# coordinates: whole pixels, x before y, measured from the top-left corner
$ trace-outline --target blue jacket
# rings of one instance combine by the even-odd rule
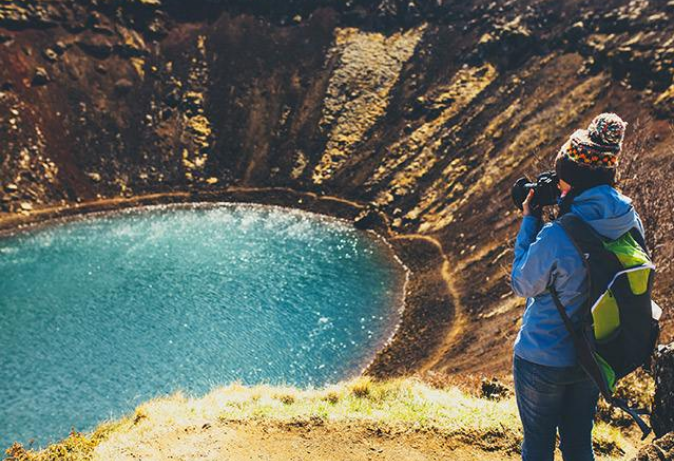
[[[547,288],[550,284],[554,285],[568,314],[572,318],[587,297],[587,275],[581,258],[570,239],[558,223],[552,222],[543,225],[539,219],[531,216],[524,216],[516,241],[511,286],[517,296],[528,297],[520,331],[515,342],[514,353],[523,359],[543,365],[561,367],[574,365],[576,361],[574,347],[570,336]],[[601,185],[587,190],[577,196],[569,211],[587,222],[600,234],[611,239],[617,238],[635,226],[644,235],[643,227],[630,199],[608,185]]]

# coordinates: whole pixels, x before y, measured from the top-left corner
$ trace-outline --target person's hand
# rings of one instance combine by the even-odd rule
[[[535,190],[531,189],[522,205],[523,216],[532,216],[540,218],[542,210],[538,206],[537,209],[532,209],[531,202],[533,198]]]

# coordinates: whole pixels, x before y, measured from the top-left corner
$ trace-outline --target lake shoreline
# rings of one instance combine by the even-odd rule
[[[453,339],[457,317],[455,305],[443,274],[443,267],[447,262],[441,247],[432,237],[396,235],[383,218],[366,227],[378,235],[392,249],[394,257],[402,264],[406,273],[403,298],[400,306],[401,318],[392,334],[375,353],[373,360],[363,368],[361,374],[383,379],[395,376],[409,375],[428,369],[437,354],[448,349],[447,342]],[[367,208],[366,204],[331,196],[327,196],[286,188],[256,188],[233,187],[215,191],[185,191],[144,195],[126,198],[122,197],[101,199],[73,204],[40,208],[27,213],[0,216],[0,237],[52,224],[54,220],[75,218],[91,213],[113,211],[142,206],[165,204],[185,204],[195,202],[219,202],[250,203],[288,207],[354,222]]]

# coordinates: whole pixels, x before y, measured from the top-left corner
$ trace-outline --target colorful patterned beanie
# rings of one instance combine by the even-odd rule
[[[562,147],[556,158],[556,168],[558,176],[565,181],[575,187],[589,187],[600,184],[613,184],[615,177],[615,173],[627,123],[614,113],[602,113],[593,119],[587,130],[576,130]]]

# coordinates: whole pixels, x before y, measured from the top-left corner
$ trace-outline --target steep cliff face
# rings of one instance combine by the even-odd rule
[[[386,214],[395,233],[431,235],[441,243],[461,326],[438,353],[426,358],[424,369],[506,371],[524,301],[513,296],[507,283],[519,214],[510,205],[509,190],[516,177],[549,168],[556,151],[575,128],[584,127],[600,111],[616,111],[630,123],[621,167],[623,191],[633,197],[647,227],[647,237],[659,269],[655,295],[666,311],[674,307],[674,194],[669,180],[674,172],[674,6],[671,1],[468,1],[336,0],[275,2],[146,0],[32,2],[16,0],[0,5],[0,216],[5,217],[46,207],[102,198],[181,190],[218,190],[231,186],[282,186],[369,203]],[[664,340],[672,339],[671,315],[666,314]]]

